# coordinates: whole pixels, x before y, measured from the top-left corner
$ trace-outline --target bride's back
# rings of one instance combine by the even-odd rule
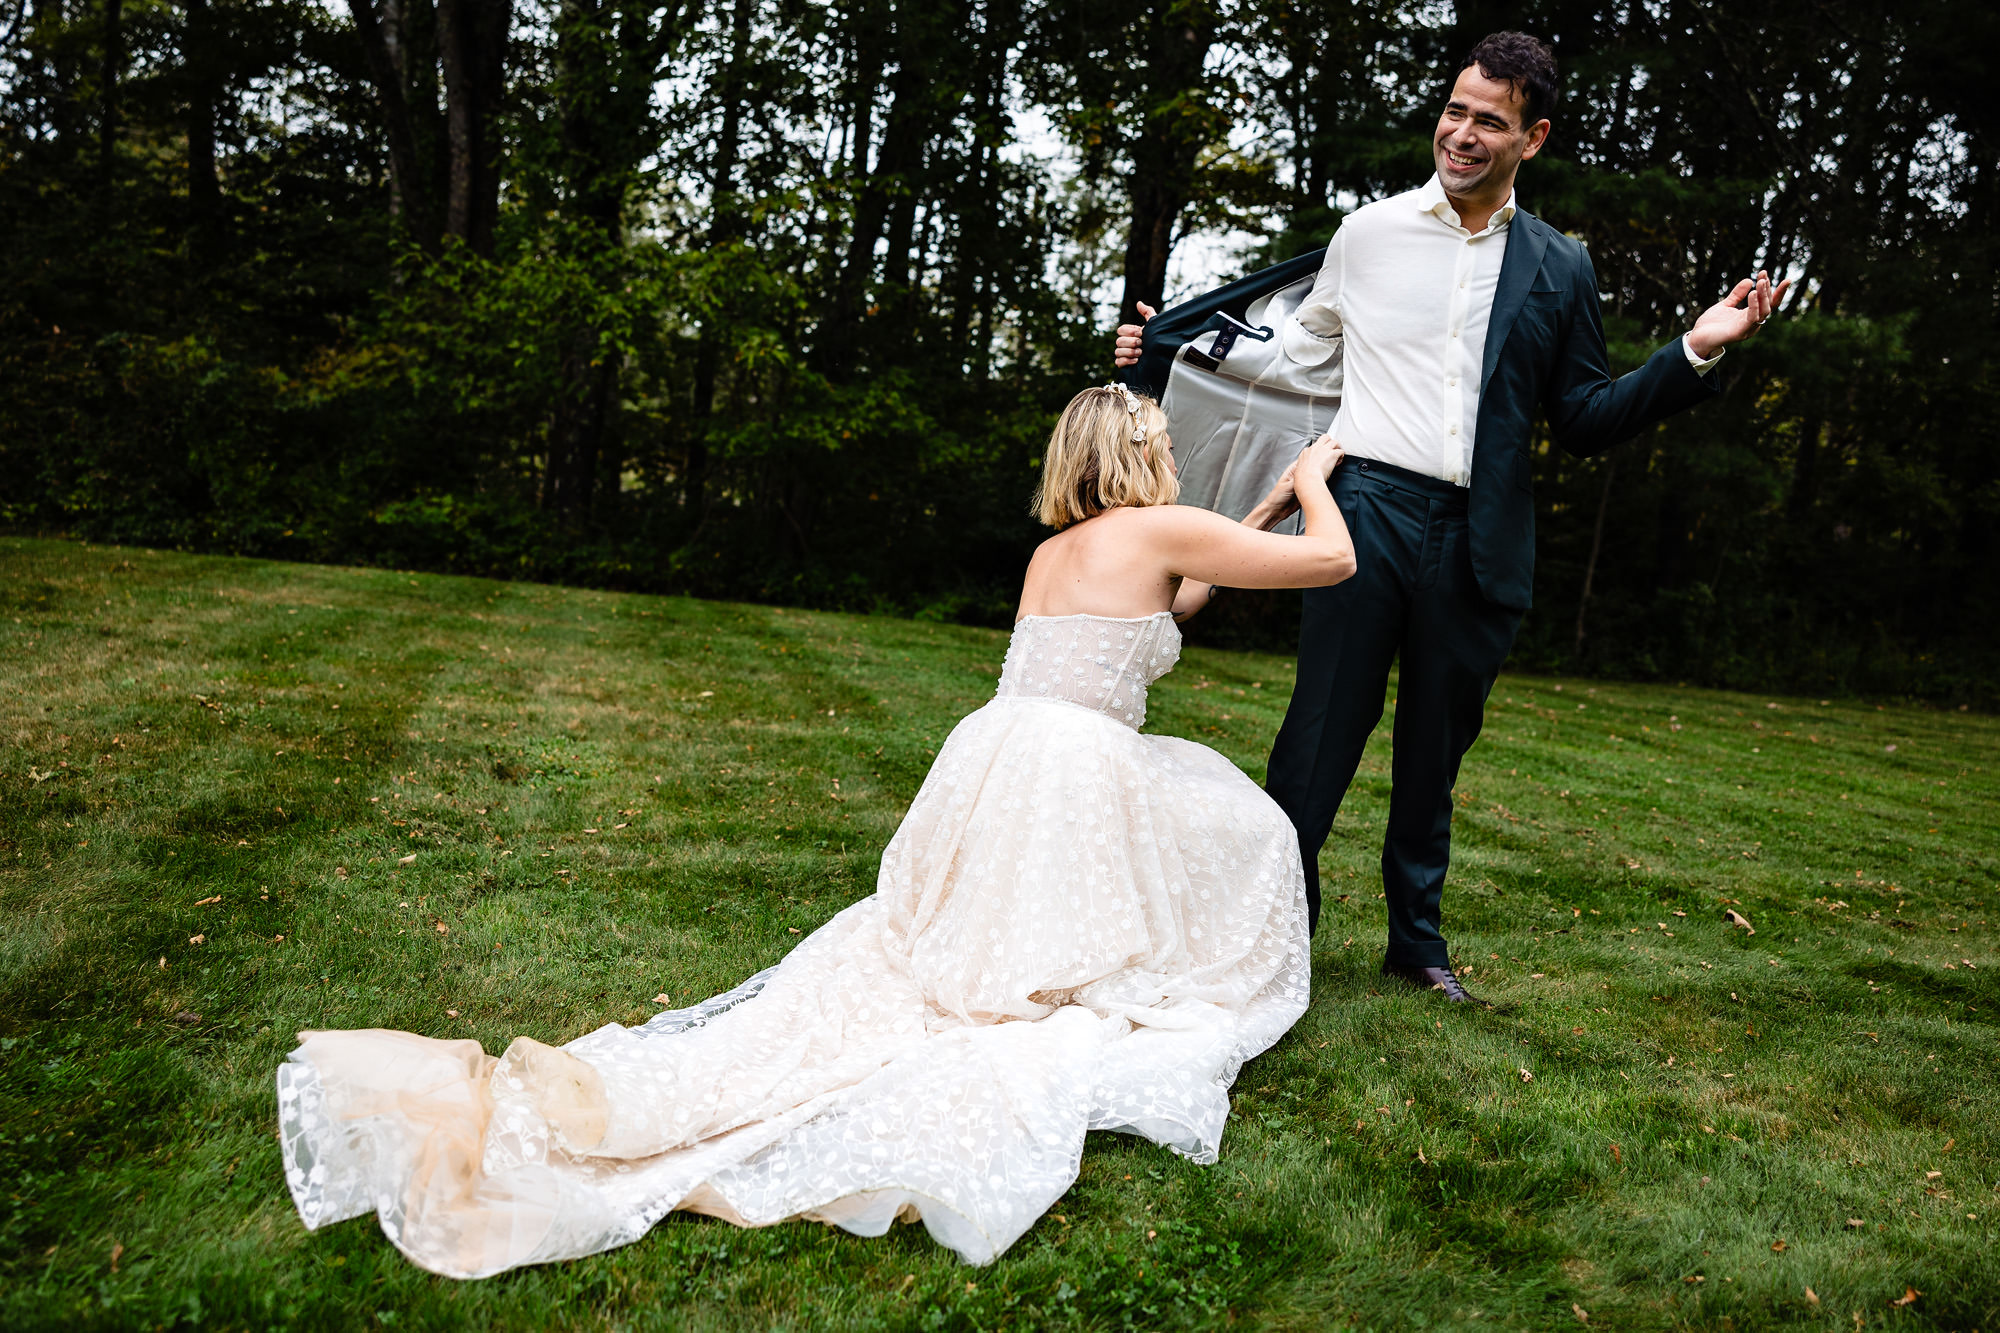
[[[1166,570],[1148,528],[1157,516],[1147,507],[1117,507],[1069,527],[1044,541],[1036,550],[1026,573],[1016,618],[1088,614],[1112,618],[1138,618],[1171,609],[1179,577]]]

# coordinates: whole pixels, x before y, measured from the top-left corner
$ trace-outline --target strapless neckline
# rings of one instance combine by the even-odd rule
[[[1027,615],[1016,621],[996,692],[996,701],[1028,699],[1077,704],[1136,729],[1143,725],[1148,687],[1173,667],[1182,643],[1171,612],[1165,611],[1139,617],[1115,617],[1083,612],[1060,616]]]
[[[1109,621],[1123,623],[1138,623],[1153,620],[1163,616],[1170,617],[1174,614],[1170,609],[1144,615],[1124,617],[1103,615],[1096,613],[1068,613],[1061,615],[1047,615],[1032,613],[1021,616],[1013,624],[1017,626],[1031,620],[1057,621],[1079,619],[1087,619]]]

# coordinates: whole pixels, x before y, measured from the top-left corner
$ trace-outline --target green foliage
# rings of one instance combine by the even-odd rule
[[[1522,203],[1590,244],[1617,361],[1635,365],[1738,277],[1763,264],[1799,279],[1785,316],[1723,363],[1723,398],[1593,462],[1548,453],[1539,467],[1540,582],[1517,660],[1536,669],[1994,703],[2000,515],[1999,145],[1978,53],[2000,38],[1992,8],[1963,1],[1616,5],[1160,0],[1123,13],[1067,0],[730,1],[717,5],[450,0],[481,31],[512,16],[511,40],[447,79],[437,0],[387,6],[38,0],[0,59],[0,525],[160,546],[428,568],[1004,624],[1037,530],[1023,512],[1047,427],[1072,392],[1105,374],[1107,299],[1152,299],[1190,237],[1233,236],[1250,266],[1323,244],[1346,210],[1424,179],[1438,94],[1473,37],[1504,22],[1554,39],[1567,81],[1550,146],[1520,177]],[[1290,640],[1289,599],[1245,597],[1205,633],[1266,647]]]
[[[1460,969],[1495,1008],[1462,1012],[1380,979],[1376,861],[1388,807],[1390,716],[1376,732],[1320,868],[1328,892],[1306,1017],[1239,1077],[1219,1163],[1200,1168],[1128,1135],[1094,1135],[1075,1185],[997,1264],[970,1270],[912,1226],[867,1240],[809,1223],[749,1232],[679,1214],[622,1250],[471,1283],[421,1273],[364,1218],[307,1234],[293,1215],[276,1153],[273,1071],[302,1027],[384,1025],[501,1048],[516,1034],[556,1042],[729,988],[873,888],[880,854],[950,726],[990,695],[1005,637],[979,628],[472,579],[0,539],[0,1307],[5,1328],[1066,1329],[1569,1327],[1656,1328],[1991,1328],[2000,1312],[2000,1055],[1995,1039],[2000,725],[1976,713],[1560,678],[1502,677],[1458,789],[1446,924]],[[1213,745],[1254,775],[1290,694],[1287,658],[1194,648],[1153,694],[1152,729]]]

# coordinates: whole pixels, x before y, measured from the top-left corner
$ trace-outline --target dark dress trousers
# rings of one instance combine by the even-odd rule
[[[1381,864],[1389,924],[1388,962],[1417,968],[1449,965],[1439,906],[1449,861],[1452,794],[1460,762],[1482,727],[1485,702],[1531,598],[1534,551],[1532,436],[1536,416],[1546,417],[1555,443],[1577,455],[1595,454],[1720,391],[1718,383],[1695,372],[1677,338],[1625,376],[1611,375],[1593,269],[1586,248],[1529,214],[1517,211],[1511,222],[1485,344],[1470,485],[1464,488],[1370,460],[1351,458],[1335,473],[1332,489],[1355,539],[1358,572],[1344,584],[1304,592],[1296,688],[1268,764],[1267,788],[1300,834],[1313,925],[1320,908],[1318,855],[1383,708],[1389,667],[1401,659],[1394,721],[1391,805]]]

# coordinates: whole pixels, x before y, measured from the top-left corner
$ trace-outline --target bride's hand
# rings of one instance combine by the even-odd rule
[[[1276,479],[1263,502],[1264,508],[1287,515],[1296,509],[1296,492],[1295,477],[1299,459],[1295,458]]]
[[[1321,478],[1327,478],[1344,457],[1344,450],[1328,435],[1324,435],[1305,448],[1274,482],[1266,497],[1242,520],[1249,526],[1267,531],[1298,511],[1297,482],[1301,465],[1308,464],[1319,467]]]
[[[1321,479],[1328,479],[1344,458],[1344,449],[1329,433],[1321,436],[1302,453],[1294,468],[1302,464],[1317,467]]]

